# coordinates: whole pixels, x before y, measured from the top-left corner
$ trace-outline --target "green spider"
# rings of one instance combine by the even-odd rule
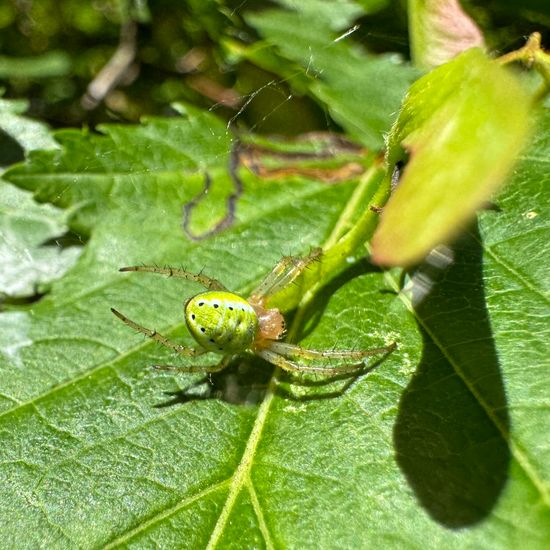
[[[207,289],[186,301],[184,307],[186,325],[200,347],[196,349],[176,344],[154,330],[143,327],[111,307],[112,312],[127,325],[180,355],[194,357],[210,352],[223,355],[222,359],[216,364],[208,366],[186,366],[154,365],[158,369],[190,373],[198,372],[211,373],[224,369],[235,355],[245,352],[250,352],[287,371],[333,375],[347,373],[363,368],[363,363],[339,366],[323,365],[307,365],[296,360],[325,361],[359,361],[369,356],[391,352],[395,347],[395,343],[382,347],[363,351],[347,350],[331,350],[321,351],[308,349],[281,341],[285,333],[285,319],[278,309],[265,307],[269,298],[289,285],[313,262],[319,259],[322,250],[317,249],[305,258],[283,257],[247,299],[229,291],[218,281],[201,274],[194,274],[183,269],[163,268],[152,266],[134,266],[120,268],[121,272],[148,272],[195,281]]]

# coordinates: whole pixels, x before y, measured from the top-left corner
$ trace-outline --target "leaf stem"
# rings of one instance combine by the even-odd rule
[[[323,256],[309,286],[299,302],[296,313],[288,336],[289,342],[295,337],[299,328],[303,323],[308,307],[322,287],[329,281],[345,269],[350,258],[354,256],[359,248],[370,240],[376,227],[379,215],[377,209],[385,204],[390,194],[390,179],[384,176],[384,171],[381,163],[376,163],[366,174],[360,185],[350,200],[333,231],[323,246]],[[369,195],[370,199],[359,218],[350,229],[346,230],[356,210],[362,206]]]
[[[541,101],[550,91],[550,55],[544,51],[541,45],[541,34],[537,32],[532,33],[523,47],[517,50],[507,53],[496,60],[502,65],[518,61],[524,64],[528,67],[532,67],[540,74],[544,81],[540,89],[535,93],[534,100],[537,102]]]
[[[359,184],[352,195],[333,230],[323,246],[324,249],[327,250],[336,244],[341,237],[353,226],[353,219],[361,205],[371,198],[376,191],[375,185],[377,181],[375,177],[380,170],[382,161],[378,158],[374,164],[365,171],[360,180]]]

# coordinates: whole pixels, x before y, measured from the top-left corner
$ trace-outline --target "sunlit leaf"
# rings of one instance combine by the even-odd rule
[[[0,180],[0,269],[0,294],[12,298],[30,297],[44,289],[44,285],[61,276],[76,260],[81,251],[76,245],[63,248],[57,245],[55,239],[60,238],[68,231],[68,213],[49,205],[39,205],[34,202],[30,194],[6,184]],[[26,101],[0,100],[0,137],[1,163],[7,165],[23,159],[25,153],[36,149],[56,148],[57,146],[46,125],[22,116],[27,108]]]
[[[372,242],[374,262],[385,265],[408,265],[422,259],[435,245],[447,241],[472,218],[476,209],[483,205],[504,182],[525,142],[528,132],[531,106],[530,97],[515,76],[484,55],[480,50],[472,49],[417,81],[410,89],[388,140],[388,178],[400,174],[399,185],[384,209],[379,227]]]
[[[138,127],[105,127],[102,135],[61,132],[62,151],[34,154],[24,166],[13,169],[6,177],[47,200],[82,209],[73,222],[88,228],[91,236],[79,261],[40,302],[0,314],[0,535],[5,547],[28,548],[160,547],[305,548],[545,548],[550,534],[548,411],[548,273],[539,262],[549,254],[548,206],[545,197],[550,121],[546,119],[501,201],[502,212],[484,212],[475,239],[464,243],[447,275],[439,282],[433,299],[415,316],[394,275],[381,273],[365,262],[354,263],[321,293],[305,329],[304,343],[319,348],[372,346],[391,336],[400,347],[367,375],[348,380],[270,385],[271,366],[245,356],[211,379],[153,371],[148,365],[183,361],[142,338],[110,315],[112,305],[140,322],[182,342],[190,342],[182,322],[182,303],[199,288],[189,283],[150,275],[117,273],[120,265],[138,262],[181,265],[213,275],[229,287],[246,294],[284,253],[304,253],[324,240],[335,225],[352,189],[349,184],[329,185],[300,177],[264,181],[241,169],[244,188],[232,227],[199,243],[190,241],[181,230],[182,205],[198,194],[203,182],[192,174],[223,170],[232,145],[223,125],[210,115],[191,113],[186,119],[155,119]],[[212,184],[228,187],[228,178]],[[489,244],[483,256],[480,239]]]

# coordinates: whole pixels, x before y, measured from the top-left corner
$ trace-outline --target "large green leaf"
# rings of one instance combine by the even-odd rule
[[[89,231],[90,239],[76,266],[37,304],[1,313],[0,534],[5,547],[206,547],[351,548],[383,547],[462,548],[544,548],[550,535],[548,416],[548,274],[541,264],[548,253],[547,161],[550,150],[550,116],[545,120],[506,194],[498,200],[502,211],[483,213],[477,233],[462,242],[453,265],[413,315],[407,294],[398,292],[397,279],[360,262],[354,263],[319,295],[304,341],[312,347],[370,347],[395,337],[400,348],[369,374],[349,380],[270,383],[271,366],[245,356],[209,382],[198,375],[176,375],[150,370],[150,364],[181,361],[128,329],[108,312],[112,305],[142,323],[187,343],[182,321],[182,301],[198,289],[191,284],[150,275],[117,273],[118,266],[141,262],[180,265],[215,276],[231,288],[246,294],[284,253],[302,253],[323,242],[336,223],[351,190],[349,184],[332,186],[305,179],[261,180],[241,169],[244,188],[232,227],[201,242],[190,241],[181,230],[181,207],[202,189],[204,172],[210,174],[219,197],[211,203],[215,222],[232,190],[225,170],[232,145],[223,125],[210,116],[192,112],[184,119],[152,120],[138,128],[106,127],[103,135],[61,132],[61,151],[33,153],[29,162],[8,172],[9,180],[35,192],[40,199],[81,208],[72,223]]]

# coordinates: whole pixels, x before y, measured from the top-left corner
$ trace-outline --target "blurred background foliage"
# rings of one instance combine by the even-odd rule
[[[29,115],[44,120],[53,127],[90,126],[109,121],[136,122],[144,115],[175,115],[169,105],[175,101],[185,101],[203,108],[211,108],[228,120],[239,113],[239,121],[260,132],[292,135],[315,130],[333,129],[337,127],[317,101],[284,76],[297,67],[282,57],[268,64],[275,74],[243,52],[259,38],[255,30],[244,22],[251,14],[283,4],[258,0],[27,0],[0,0],[0,86],[6,98],[25,98],[30,102]],[[500,54],[521,46],[526,36],[536,30],[543,34],[543,44],[550,44],[550,2],[546,0],[526,0],[522,2],[466,0],[461,3],[482,29],[491,49]],[[373,53],[395,52],[408,59],[406,1],[361,0],[356,2],[359,27],[347,40]],[[90,85],[105,84],[114,74],[117,80],[107,92],[90,93]],[[98,75],[113,60],[122,61],[122,69],[108,71],[98,80]],[[240,114],[239,109],[256,90],[260,91]],[[316,0],[319,9],[323,2]]]

